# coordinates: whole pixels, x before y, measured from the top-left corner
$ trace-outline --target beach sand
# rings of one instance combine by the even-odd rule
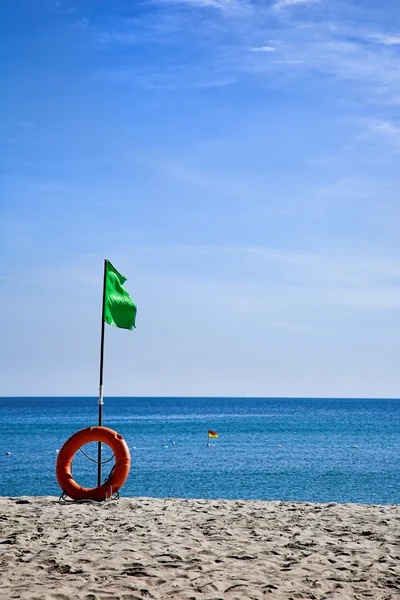
[[[295,503],[282,502],[125,498],[100,505],[86,504],[61,504],[53,497],[1,498],[0,503],[0,599],[80,600],[217,599],[349,599],[400,600],[400,506],[386,506]]]

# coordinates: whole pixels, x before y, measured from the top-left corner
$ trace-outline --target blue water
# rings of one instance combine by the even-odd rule
[[[131,451],[132,465],[130,474],[121,491],[123,496],[282,500],[324,502],[328,501],[385,504],[400,503],[400,401],[392,400],[199,398],[105,398],[103,425],[122,433]],[[0,398],[0,496],[36,495],[60,495],[60,490],[55,477],[56,450],[77,430],[96,424],[98,407],[96,398]],[[74,460],[74,479],[85,486],[96,487],[96,466],[78,453]],[[220,438],[207,447],[207,429],[217,430]],[[85,451],[96,459],[96,444],[85,445]],[[106,445],[104,457],[110,456]],[[106,465],[104,471],[107,476],[110,467]]]

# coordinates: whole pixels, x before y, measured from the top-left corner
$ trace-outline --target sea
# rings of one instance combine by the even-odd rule
[[[228,398],[105,397],[103,411],[103,425],[120,433],[127,442],[131,455],[131,471],[120,493],[125,497],[165,497],[382,504],[400,504],[400,400],[389,399]],[[2,397],[0,401],[0,496],[58,496],[62,493],[54,476],[58,452],[70,436],[81,429],[98,424],[98,405],[96,397]],[[73,460],[74,480],[86,487],[97,487],[97,466],[78,451]],[[97,459],[97,444],[91,443],[82,448],[88,456]],[[103,449],[103,461],[113,457],[107,445]],[[208,440],[208,429],[217,432],[219,438]],[[104,478],[109,472],[112,461],[102,466]]]

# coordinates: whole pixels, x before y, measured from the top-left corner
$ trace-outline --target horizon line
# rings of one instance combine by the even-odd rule
[[[200,395],[196,396],[176,395],[158,396],[160,395],[143,395],[133,396],[111,395],[109,396],[104,396],[104,399],[124,398],[141,399],[160,399],[162,398],[169,399],[241,399],[245,400],[252,399],[258,399],[293,400],[311,400],[315,399],[320,400],[400,400],[400,397],[391,396],[387,397],[363,396],[233,396],[229,395],[219,396]],[[13,399],[36,398],[48,399],[53,398],[84,398],[98,400],[98,396],[62,395],[53,396],[51,395],[33,395],[29,396],[23,395],[1,395],[0,400],[6,398]]]

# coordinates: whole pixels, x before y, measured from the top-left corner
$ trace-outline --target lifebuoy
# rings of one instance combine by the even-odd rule
[[[130,467],[130,455],[128,447],[122,436],[111,429],[99,426],[94,426],[78,431],[68,439],[59,452],[56,465],[56,475],[59,484],[64,493],[74,500],[82,500],[87,499],[101,501],[110,497],[121,488],[129,473]],[[81,486],[75,482],[72,476],[72,461],[75,454],[81,446],[90,442],[102,442],[110,446],[114,453],[116,464],[108,480],[101,486],[94,488],[86,488]]]

